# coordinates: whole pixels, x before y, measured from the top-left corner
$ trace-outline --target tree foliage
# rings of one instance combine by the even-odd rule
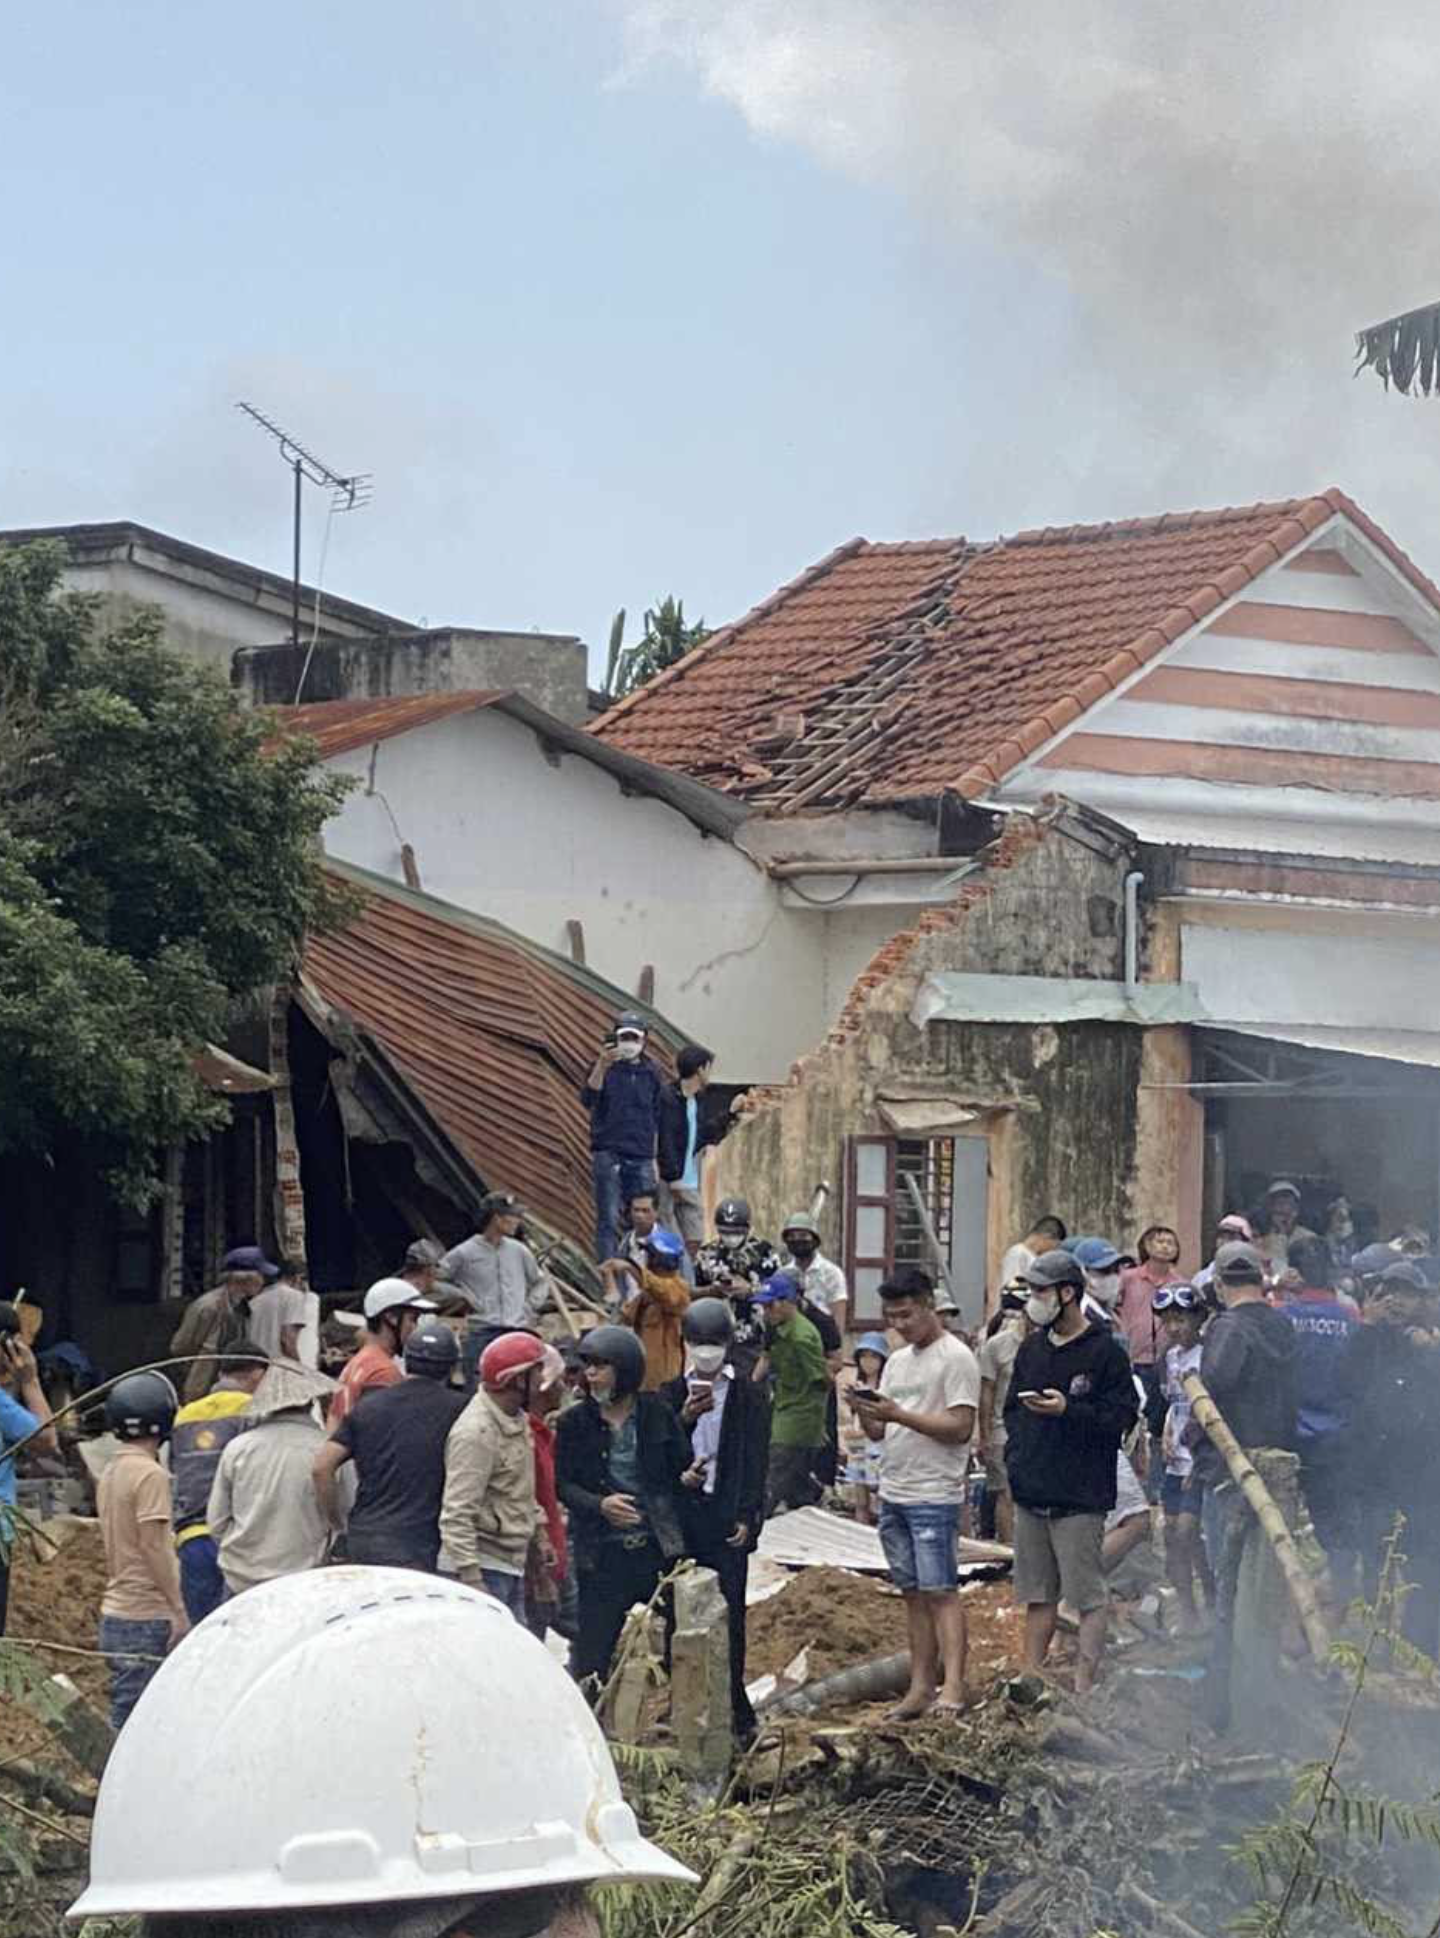
[[[669,596],[644,613],[644,631],[639,641],[627,648],[623,643],[626,614],[623,608],[616,614],[610,632],[606,686],[606,700],[612,703],[639,688],[659,672],[672,665],[710,635],[704,621],[686,623],[682,601]]]
[[[163,646],[158,613],[107,623],[99,602],[61,591],[56,547],[0,548],[0,1149],[49,1154],[63,1137],[78,1134],[97,1147],[117,1191],[140,1203],[153,1186],[156,1149],[204,1132],[225,1118],[226,1105],[207,1091],[191,1067],[194,1052],[223,1033],[232,1000],[290,973],[305,930],[330,924],[345,912],[323,876],[318,836],[348,784],[324,773],[309,742],[266,746],[273,729],[241,706],[218,675],[185,662]]]

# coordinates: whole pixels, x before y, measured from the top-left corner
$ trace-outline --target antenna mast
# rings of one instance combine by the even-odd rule
[[[370,502],[373,486],[372,474],[340,475],[251,403],[241,400],[235,406],[259,425],[277,443],[283,461],[293,472],[292,646],[300,646],[300,615],[302,484],[306,481],[331,491],[331,514],[360,508]]]

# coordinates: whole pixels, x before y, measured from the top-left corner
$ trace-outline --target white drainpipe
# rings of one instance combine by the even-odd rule
[[[1142,871],[1130,871],[1124,880],[1124,978],[1127,1001],[1133,1005],[1138,1000],[1139,988],[1139,890],[1145,879]]]

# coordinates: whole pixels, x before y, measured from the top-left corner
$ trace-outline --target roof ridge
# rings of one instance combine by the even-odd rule
[[[999,536],[995,542],[1001,546],[1051,544],[1078,538],[1138,537],[1152,533],[1170,533],[1194,527],[1246,521],[1270,512],[1278,519],[1295,514],[1306,505],[1318,502],[1328,494],[1316,493],[1303,498],[1258,501],[1249,505],[1198,508],[1103,521],[1075,522],[1067,525],[1026,528]]]
[[[745,627],[772,612],[795,594],[805,589],[846,557],[852,555],[871,543],[861,535],[844,542],[737,619],[711,633],[677,661],[619,700],[587,725],[586,731],[594,735],[631,709],[643,696],[647,698],[691,668],[702,658],[741,632]]]

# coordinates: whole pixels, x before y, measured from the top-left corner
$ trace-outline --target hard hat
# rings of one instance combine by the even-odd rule
[[[868,1332],[859,1336],[854,1345],[852,1358],[863,1351],[874,1354],[883,1359],[888,1359],[890,1352],[889,1342],[884,1334],[879,1332]]]
[[[484,1385],[497,1388],[512,1384],[532,1368],[538,1366],[544,1358],[544,1343],[536,1334],[518,1330],[505,1333],[492,1340],[479,1359],[479,1376]]]
[[[459,1343],[453,1328],[437,1317],[427,1316],[418,1322],[404,1348],[404,1362],[407,1373],[422,1373],[431,1377],[444,1378],[453,1370],[460,1357]]]
[[[97,1798],[90,1851],[90,1885],[69,1916],[290,1911],[439,1899],[611,1880],[698,1880],[643,1836],[620,1790],[608,1747],[580,1691],[555,1659],[494,1599],[453,1580],[390,1568],[342,1566],[276,1578],[223,1605],[166,1658],[116,1741]],[[379,1661],[405,1663],[378,1705],[355,1699]]]
[[[645,1239],[644,1245],[647,1252],[678,1267],[686,1256],[686,1244],[676,1233],[662,1226],[655,1226]]]
[[[104,1416],[107,1429],[123,1440],[136,1440],[154,1435],[165,1437],[170,1433],[179,1404],[175,1388],[165,1375],[154,1371],[134,1373],[117,1381],[104,1398]]]
[[[737,1197],[727,1197],[718,1204],[715,1219],[717,1228],[740,1228],[749,1229],[752,1222],[751,1210],[747,1200]]]
[[[729,1301],[713,1297],[703,1297],[693,1301],[685,1312],[682,1322],[682,1334],[685,1341],[693,1345],[728,1345],[733,1338],[735,1321]]]
[[[1084,1285],[1084,1266],[1066,1251],[1058,1248],[1038,1256],[1022,1275],[1026,1284],[1034,1289],[1047,1289],[1063,1284]]]
[[[820,1235],[818,1223],[808,1212],[803,1211],[787,1218],[781,1230],[782,1239],[792,1232],[802,1232],[812,1235],[818,1242]]]
[[[365,1294],[363,1312],[366,1322],[375,1320],[387,1313],[402,1308],[408,1308],[421,1312],[435,1312],[435,1304],[418,1296],[416,1287],[405,1280],[397,1277],[385,1277],[372,1284]]]
[[[602,1325],[586,1334],[580,1344],[580,1356],[585,1365],[608,1365],[615,1371],[615,1392],[620,1396],[638,1391],[645,1377],[646,1363],[644,1348],[636,1334],[625,1326]]]

